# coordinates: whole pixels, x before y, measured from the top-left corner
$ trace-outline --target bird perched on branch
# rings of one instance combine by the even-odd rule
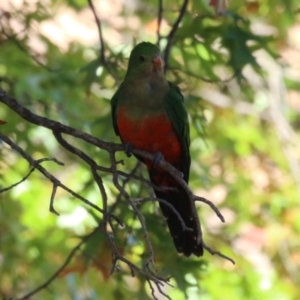
[[[160,159],[164,158],[169,163],[182,172],[184,180],[188,183],[190,165],[189,142],[190,144],[188,117],[184,106],[183,97],[178,87],[166,80],[164,73],[164,61],[157,46],[148,42],[142,42],[132,50],[126,75],[124,80],[114,95],[111,102],[113,123],[114,129],[126,146],[127,152],[135,148],[143,150],[154,154],[154,162],[140,157],[136,157],[147,166],[151,182],[157,186],[172,188],[162,191],[154,190],[157,198],[167,201],[173,208],[159,201],[160,207],[165,217],[177,251],[187,256],[194,254],[198,256],[203,255],[203,248],[200,241],[198,245],[197,238],[199,234],[198,217],[192,207],[193,203],[184,189],[171,175],[158,166]],[[179,213],[187,227],[194,231],[185,231],[174,209]]]

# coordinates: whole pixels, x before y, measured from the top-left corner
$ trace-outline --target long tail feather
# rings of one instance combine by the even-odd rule
[[[181,186],[177,186],[177,191],[169,191],[167,192],[155,191],[157,198],[163,199],[173,206],[175,210],[179,213],[185,223],[186,227],[194,229],[192,231],[188,231],[184,230],[180,221],[178,217],[171,208],[164,204],[165,203],[160,202],[160,207],[167,221],[168,226],[175,246],[178,252],[183,254],[188,257],[192,254],[199,256],[203,256],[203,248],[201,244],[197,244],[197,237],[198,233],[197,224],[196,219],[197,221],[198,216],[193,213],[191,206],[190,201],[187,194]]]

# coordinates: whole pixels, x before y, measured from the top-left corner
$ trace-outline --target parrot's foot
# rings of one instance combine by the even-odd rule
[[[127,142],[125,145],[125,152],[127,156],[127,157],[131,157],[132,155],[132,151],[134,147],[133,146],[130,142]]]
[[[156,167],[160,162],[162,160],[164,160],[164,157],[161,152],[156,152],[154,155],[154,157],[152,167]]]

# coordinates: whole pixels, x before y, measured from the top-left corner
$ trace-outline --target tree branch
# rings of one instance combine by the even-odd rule
[[[72,250],[67,257],[65,261],[49,279],[45,282],[30,292],[24,295],[23,297],[15,299],[16,300],[26,300],[30,299],[30,297],[36,294],[42,290],[47,288],[59,275],[64,269],[68,265],[75,254],[80,248],[95,232],[94,230],[92,233],[84,237],[80,243],[75,247]]]
[[[100,61],[105,69],[108,71],[118,84],[120,84],[120,80],[119,79],[110,65],[106,59],[105,54],[105,45],[102,32],[102,26],[101,21],[97,14],[92,0],[88,0],[88,3],[91,9],[95,19],[95,21],[97,25],[99,38],[100,44]]]
[[[43,63],[38,59],[36,58],[41,55],[33,51],[33,49],[30,49],[30,51],[27,50],[25,46],[21,43],[19,41],[16,37],[19,34],[26,31],[28,29],[29,25],[27,25],[21,30],[17,33],[12,34],[8,34],[5,29],[1,21],[1,16],[0,18],[0,25],[1,29],[0,31],[6,38],[5,42],[6,41],[11,41],[24,53],[28,56],[40,66],[47,70],[47,71],[55,73],[61,71],[58,69],[54,69],[50,67],[49,67]],[[31,54],[30,52],[31,50]]]
[[[104,213],[104,211],[97,206],[86,199],[63,184],[55,177],[51,174],[43,167],[40,164],[37,160],[35,160],[30,156],[20,147],[13,142],[6,136],[4,135],[0,132],[0,139],[1,139],[13,149],[19,153],[22,157],[28,161],[31,166],[38,170],[47,178],[52,182],[54,186],[58,186],[65,190],[73,196],[78,199],[102,213]],[[51,200],[52,201],[53,201],[52,196],[53,198],[53,193],[52,191]]]
[[[119,184],[119,176],[125,176],[125,182],[132,178],[140,180],[140,177],[133,174],[128,174],[118,170],[117,165],[121,162],[117,162],[115,158],[115,152],[120,151],[125,151],[125,145],[117,144],[102,141],[86,133],[71,127],[35,114],[23,106],[16,100],[0,89],[0,102],[4,103],[24,119],[31,123],[47,128],[51,130],[58,143],[68,151],[74,154],[84,161],[90,167],[94,180],[98,187],[103,200],[103,210],[67,187],[52,175],[35,160],[31,157],[22,149],[7,137],[0,133],[0,138],[8,144],[30,163],[33,167],[37,169],[47,178],[53,183],[53,187],[50,204],[50,210],[56,213],[53,204],[57,187],[61,187],[75,197],[102,213],[103,217],[102,221],[100,225],[110,245],[112,252],[112,264],[111,275],[118,267],[116,262],[121,261],[128,265],[133,276],[137,272],[141,274],[148,282],[154,283],[161,294],[168,298],[164,293],[161,288],[164,284],[169,284],[169,278],[163,278],[154,273],[149,266],[152,264],[154,268],[154,253],[152,245],[143,216],[137,206],[137,202],[129,196],[125,189],[125,185]],[[124,257],[119,251],[114,241],[114,233],[108,232],[108,222],[111,226],[110,219],[113,218],[120,224],[120,220],[108,213],[107,197],[105,189],[103,185],[102,179],[97,172],[99,170],[113,174],[113,182],[122,197],[126,199],[139,219],[150,254],[142,268],[140,268]],[[72,145],[63,138],[62,134],[67,134],[73,137],[81,139],[87,143],[95,146],[108,152],[110,156],[111,166],[107,168],[98,165],[94,160],[81,150]],[[170,174],[184,189],[189,196],[190,204],[195,215],[197,215],[195,201],[200,201],[204,202],[210,206],[221,220],[224,221],[223,217],[216,207],[208,200],[194,195],[190,188],[184,180],[181,172],[162,159],[157,165]],[[233,262],[233,260],[222,254],[209,248],[203,240],[200,222],[198,218],[197,223],[199,235],[197,238],[197,242],[202,244],[204,248],[212,254],[218,255]],[[154,157],[151,153],[137,149],[133,149],[132,153],[148,160],[153,161]],[[191,230],[184,223],[179,213],[174,211],[182,225],[184,230]],[[48,286],[54,277],[51,277],[49,281],[41,287]],[[155,201],[163,202],[163,199],[155,199]],[[149,201],[146,197],[142,202]]]
[[[184,15],[186,11],[188,3],[189,0],[184,0],[184,1],[180,10],[180,12],[177,19],[174,24],[168,36],[167,37],[167,45],[165,49],[164,55],[165,67],[165,72],[169,67],[169,59],[171,48],[175,34]]]
[[[157,25],[157,45],[159,46],[160,41],[161,39],[160,30],[162,18],[163,10],[163,0],[158,0],[158,8]]]
[[[118,183],[117,177],[118,175],[113,155],[116,151],[125,151],[125,146],[123,145],[105,142],[94,137],[88,134],[57,122],[34,114],[17,102],[17,100],[9,96],[0,88],[0,100],[26,120],[30,122],[52,130],[59,142],[62,142],[61,133],[65,133],[83,140],[109,152],[111,159],[112,167],[107,169],[96,165],[94,161],[86,155],[80,150],[63,142],[64,147],[71,152],[76,154],[79,156],[91,166],[94,177],[96,176],[96,169],[98,168],[104,171],[109,170],[110,173],[113,173],[115,186],[126,199],[129,197],[123,188]],[[203,198],[195,196],[183,178],[183,174],[171,165],[162,159],[157,165],[170,174],[184,189],[189,196],[190,204],[195,215],[197,215],[195,204],[195,200],[199,200],[206,203],[206,204],[211,203],[210,206],[221,220],[224,221],[222,215],[215,206],[208,200],[203,201]],[[154,155],[142,150],[137,149],[133,149],[132,153],[136,155],[147,159],[153,162]],[[199,234],[196,241],[200,244],[203,240],[199,217],[196,221]],[[61,186],[61,183],[56,178],[52,178],[50,174],[46,176],[54,183]],[[99,180],[99,188],[104,192]],[[33,162],[33,166],[35,166],[36,162],[30,158]],[[64,186],[70,193],[75,193],[73,192]],[[42,168],[42,172],[44,175],[45,170]],[[86,199],[82,200],[83,201],[87,201]]]

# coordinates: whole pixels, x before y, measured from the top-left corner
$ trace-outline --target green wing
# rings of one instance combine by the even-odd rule
[[[174,128],[176,133],[178,137],[183,151],[180,164],[181,170],[184,174],[184,178],[188,183],[189,176],[189,172],[191,160],[189,151],[190,139],[188,117],[187,112],[184,105],[184,99],[178,87],[169,82],[170,88],[166,96],[165,104],[165,108]]]
[[[117,136],[118,134],[119,136],[119,132],[118,130],[116,117],[115,112],[116,114],[116,108],[118,100],[123,83],[122,83],[117,90],[113,96],[111,100],[111,109],[113,124],[114,130]]]

